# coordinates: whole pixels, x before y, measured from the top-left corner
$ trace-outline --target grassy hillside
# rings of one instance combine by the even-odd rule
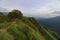
[[[28,18],[36,27],[39,31],[41,33],[43,33],[41,34],[45,36],[47,40],[56,40],[54,39],[59,40],[60,38],[60,37],[56,32],[49,30],[44,27],[37,21],[36,20],[35,18]]]
[[[15,16],[15,13],[14,16],[12,15],[13,16],[12,19],[9,19],[9,21],[5,21],[0,23],[0,40],[59,40],[60,39],[60,36],[58,36],[55,34],[56,33],[50,30],[47,29],[44,27],[38,21],[37,22],[35,18],[31,18],[32,17],[28,18],[28,17],[25,17],[23,16],[19,19],[17,18],[17,16]],[[10,16],[11,16],[11,15]],[[14,16],[15,16],[15,17]],[[20,16],[19,16],[20,17]],[[9,18],[10,18],[10,17]]]
[[[49,40],[47,39],[52,40],[57,40],[57,37],[54,36],[49,32],[42,26],[39,24],[38,23],[36,20],[29,20],[28,18],[24,18],[17,21],[9,22],[5,22],[0,24],[0,40]],[[34,22],[35,22],[35,23],[34,24]]]

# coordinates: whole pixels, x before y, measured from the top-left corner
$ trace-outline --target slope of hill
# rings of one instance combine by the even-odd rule
[[[23,17],[24,18],[17,21],[9,22],[5,22],[0,24],[0,40],[58,40],[58,38],[53,35],[52,34],[52,33],[47,30],[49,29],[46,29],[33,18],[29,18]]]
[[[40,19],[39,17],[38,21],[42,23],[46,28],[53,30],[59,33],[60,35],[60,16],[55,17],[46,19]]]
[[[45,28],[45,27],[41,25],[42,24],[38,22],[35,18],[31,17],[24,17],[22,13],[20,12],[22,11],[17,10],[13,10],[11,13],[10,11],[8,15],[0,15],[1,19],[0,17],[1,21],[0,19],[0,40],[60,40],[60,36],[55,32]]]

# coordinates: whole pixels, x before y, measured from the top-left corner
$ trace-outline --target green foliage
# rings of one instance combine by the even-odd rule
[[[10,19],[15,19],[16,18],[21,19],[23,15],[21,11],[17,10],[11,10],[13,11],[9,12],[8,17]]]
[[[8,32],[1,32],[0,35],[0,40],[13,40],[11,36]]]
[[[0,23],[7,22],[8,20],[7,16],[3,15],[1,16],[0,17]]]
[[[35,30],[31,29],[28,27],[22,26],[20,23],[20,25],[16,27],[14,26],[10,27],[8,31],[9,32],[13,35],[15,36],[15,40],[40,40],[40,36],[39,33],[35,32]]]
[[[12,33],[10,34],[13,34],[15,36],[15,40],[26,40],[26,38],[24,34],[17,29],[17,27],[11,27],[11,29],[10,27],[8,31]]]
[[[48,30],[48,32],[54,36],[56,38],[60,39],[60,35],[54,31]]]
[[[5,22],[0,24],[0,29],[8,27],[10,24],[10,22]]]
[[[29,22],[31,21],[27,19],[29,18],[24,17],[22,20],[22,21],[34,29],[37,30],[35,26],[32,22]]]
[[[3,19],[3,23],[0,23],[0,40],[57,40],[58,37],[57,36],[55,37],[54,38],[55,34],[54,33],[45,28],[37,21],[35,20],[37,19],[30,17],[32,18],[23,17],[23,14],[18,10],[13,10],[12,12],[8,12],[10,13],[6,16],[4,15],[0,17],[1,22]],[[7,22],[8,19],[10,20],[14,19],[16,21],[9,22],[11,21]],[[1,15],[2,15],[2,14],[1,13]],[[7,18],[7,17],[8,17],[9,18]],[[22,19],[21,20],[21,18],[22,18]],[[17,19],[19,20],[16,20]],[[5,20],[7,21],[4,21]],[[53,34],[54,34],[54,35],[53,36]]]
[[[31,17],[27,19],[31,20],[29,21],[31,22],[35,25],[38,30],[43,34],[41,35],[45,35],[46,39],[47,40],[57,40],[56,34],[55,36],[52,35],[55,33],[51,32],[54,33],[52,34],[48,31],[47,30],[49,29],[47,29],[41,25],[38,21],[35,21],[37,20],[32,17]],[[47,34],[48,34],[48,35],[47,36]]]
[[[1,11],[0,13],[0,23],[7,21],[7,16],[5,16]]]

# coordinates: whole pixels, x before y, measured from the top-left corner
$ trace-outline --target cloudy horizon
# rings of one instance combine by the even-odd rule
[[[0,7],[5,8],[11,11],[12,10],[14,9],[18,9],[22,11],[24,15],[29,16],[36,16],[48,18],[51,17],[60,16],[60,13],[56,13],[54,14],[55,11],[60,11],[60,0],[0,0]]]

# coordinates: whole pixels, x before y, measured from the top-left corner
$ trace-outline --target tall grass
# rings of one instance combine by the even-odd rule
[[[3,31],[0,35],[0,40],[13,40],[9,33],[8,32],[4,32],[3,34]]]
[[[3,28],[7,27],[12,23],[10,22],[3,22],[5,23],[0,23],[0,29]]]
[[[14,34],[15,40],[40,40],[40,36],[39,33],[38,33],[34,30],[28,28],[30,27],[26,27],[24,26],[20,25],[16,27],[14,26],[13,28],[13,26],[9,28],[8,32],[10,32],[13,36]],[[42,40],[42,39],[41,38],[41,40]]]

